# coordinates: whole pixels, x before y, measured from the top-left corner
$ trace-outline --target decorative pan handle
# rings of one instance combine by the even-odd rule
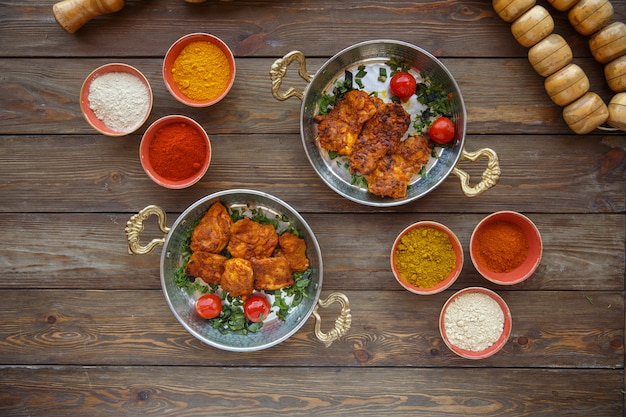
[[[470,175],[464,171],[458,168],[458,163],[452,172],[460,179],[462,190],[467,197],[474,197],[479,195],[490,188],[496,185],[500,177],[501,173],[497,154],[491,149],[486,148],[473,152],[466,152],[463,148],[461,155],[461,160],[468,160],[474,162],[478,160],[482,155],[488,158],[487,168],[483,172],[481,181],[473,187],[469,186]]]
[[[304,97],[304,91],[291,87],[283,94],[280,89],[283,79],[286,75],[288,67],[295,61],[298,61],[299,65],[298,75],[308,83],[312,80],[313,76],[307,72],[306,65],[306,59],[303,53],[299,51],[291,51],[282,58],[275,61],[270,70],[270,75],[272,83],[272,94],[276,100],[283,101],[295,96],[302,100]]]
[[[149,205],[133,216],[128,221],[125,230],[128,241],[128,250],[129,254],[134,254],[143,255],[152,252],[156,247],[156,246],[164,244],[166,236],[170,229],[170,228],[166,226],[166,213],[161,207],[154,205]],[[163,238],[156,238],[151,240],[147,245],[143,246],[140,243],[140,235],[144,228],[144,222],[152,215],[156,215],[158,219],[159,230],[163,233]]]
[[[348,299],[346,295],[342,293],[334,292],[329,295],[325,300],[319,300],[312,313],[316,319],[315,326],[315,336],[328,347],[336,340],[340,338],[347,333],[351,325],[352,318]],[[321,330],[321,319],[318,311],[318,307],[324,308],[335,302],[339,302],[341,305],[341,312],[335,323],[335,327],[327,333],[323,333]]]

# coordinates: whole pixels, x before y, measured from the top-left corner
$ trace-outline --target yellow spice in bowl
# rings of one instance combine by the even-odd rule
[[[433,287],[450,275],[456,264],[456,254],[448,236],[445,232],[429,227],[421,227],[408,231],[401,239],[395,250],[395,264],[397,271],[403,280],[417,287],[424,288]]]
[[[210,42],[202,41],[195,41],[184,47],[172,65],[172,78],[182,93],[190,99],[201,101],[213,100],[218,97],[227,89],[231,74],[230,64],[227,56],[218,46]]]

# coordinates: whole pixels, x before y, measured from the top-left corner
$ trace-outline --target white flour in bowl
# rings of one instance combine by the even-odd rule
[[[90,83],[88,98],[90,107],[96,116],[110,129],[121,132],[129,132],[135,130],[143,120],[149,108],[150,100],[148,89],[139,78],[131,74],[122,72],[110,72],[97,77]]]
[[[444,314],[444,326],[446,334],[450,343],[460,348],[471,351],[478,352],[485,350],[498,340],[504,329],[504,314],[498,303],[486,294],[478,293],[466,293],[459,296],[449,304]]]

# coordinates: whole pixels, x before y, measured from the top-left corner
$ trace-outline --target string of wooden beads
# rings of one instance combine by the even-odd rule
[[[492,0],[494,11],[506,22],[511,23],[511,32],[520,45],[529,48],[528,55],[529,61],[537,73],[545,78],[544,83],[545,90],[552,101],[563,108],[563,118],[572,131],[578,134],[585,134],[597,129],[626,131],[626,25],[621,22],[611,22],[613,15],[613,7],[608,0],[548,0],[552,7],[567,14],[569,22],[580,35],[589,36],[589,48],[595,60],[604,65],[605,78],[610,89],[616,93],[607,105],[597,93],[589,91],[590,85],[588,77],[578,65],[572,63],[573,56],[571,48],[563,37],[554,32],[554,20],[547,9],[536,4],[536,0]],[[604,122],[612,128],[603,127]]]

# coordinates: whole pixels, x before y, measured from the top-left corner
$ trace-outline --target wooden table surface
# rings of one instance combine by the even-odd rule
[[[67,33],[54,21],[51,1],[0,1],[0,301],[0,416],[417,416],[538,416],[624,416],[625,135],[601,130],[582,136],[572,133],[544,91],[543,80],[527,62],[527,50],[514,40],[509,25],[495,14],[489,1],[257,0],[191,4],[180,0],[128,1],[121,11],[92,19],[75,34]],[[493,148],[499,158],[502,175],[497,185],[478,197],[466,197],[452,174],[429,195],[403,206],[383,209],[353,203],[332,191],[315,173],[304,152],[299,131],[300,100],[278,101],[271,96],[269,70],[274,61],[294,49],[304,52],[311,73],[344,47],[371,39],[396,39],[418,45],[439,57],[453,73],[463,92],[468,112],[466,150]],[[210,193],[233,188],[249,188],[273,194],[298,210],[316,233],[325,262],[322,297],[339,290],[349,296],[353,319],[349,334],[327,348],[315,338],[313,316],[294,336],[274,347],[254,353],[227,352],[205,345],[186,332],[169,310],[160,287],[159,250],[147,256],[128,255],[124,228],[129,217],[151,203],[166,209],[169,225],[191,204]],[[164,53],[175,40],[190,32],[209,32],[223,39],[236,54],[237,80],[227,99],[210,108],[189,108],[175,101],[166,90],[160,73]],[[400,288],[389,269],[389,252],[396,233],[417,220],[438,220],[456,232],[464,248],[466,261],[459,279],[450,289],[433,296],[416,296]],[[543,236],[544,252],[540,267],[528,281],[509,287],[496,286],[481,278],[469,260],[469,237],[478,220],[499,209],[523,212],[535,222]],[[183,114],[198,120],[210,134],[214,153],[209,171],[198,184],[179,192],[158,187],[144,174],[137,154],[141,135],[150,122],[168,114]],[[130,137],[112,138],[98,134],[82,119],[78,95],[84,79],[96,66],[121,61],[142,70],[152,84],[154,104],[149,121]],[[443,343],[436,323],[443,303],[454,292],[469,285],[494,289],[509,304],[513,318],[512,334],[502,351],[488,359],[473,361],[457,357]],[[586,40],[569,26],[566,15],[541,2],[555,16],[556,31],[567,39],[596,92],[610,99],[602,68],[590,55]],[[616,21],[626,21],[626,0],[613,0]],[[463,162],[475,182],[485,166]],[[321,312],[327,323],[335,316],[332,309]]]

